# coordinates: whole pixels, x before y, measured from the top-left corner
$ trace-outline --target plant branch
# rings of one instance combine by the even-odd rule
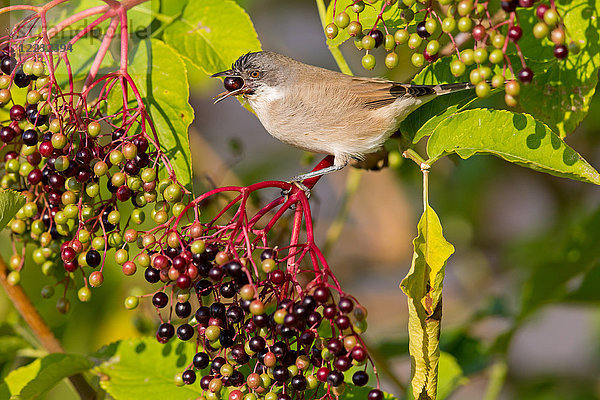
[[[49,353],[64,353],[64,350],[59,342],[41,316],[21,286],[12,286],[7,281],[8,269],[3,258],[0,255],[0,281],[6,293],[21,316],[29,326],[40,343]],[[68,378],[81,399],[96,399],[96,391],[91,387],[82,374],[77,374]]]

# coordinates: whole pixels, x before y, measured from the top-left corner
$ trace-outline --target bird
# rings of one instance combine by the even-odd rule
[[[303,174],[293,178],[291,182],[298,182],[340,170],[352,160],[363,160],[366,156],[379,150],[387,139],[398,130],[401,122],[411,113],[424,104],[441,95],[474,88],[470,82],[433,85],[418,85],[401,83],[377,78],[356,77],[304,63],[272,51],[258,51],[244,54],[233,63],[230,69],[213,74],[212,77],[223,77],[226,91],[214,97],[215,104],[233,96],[240,96],[249,104],[268,133],[282,142],[310,152],[333,155],[333,166]]]

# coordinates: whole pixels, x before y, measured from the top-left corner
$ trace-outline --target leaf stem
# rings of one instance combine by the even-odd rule
[[[503,386],[507,375],[508,369],[507,365],[505,360],[500,360],[491,367],[489,384],[488,384],[484,399],[485,400],[495,400],[499,398]]]
[[[51,353],[64,353],[64,350],[58,340],[52,332],[20,285],[12,286],[7,281],[8,270],[4,260],[0,255],[0,283],[3,287],[6,293],[21,316],[32,330],[37,339],[46,350]],[[97,397],[96,392],[85,379],[82,374],[77,374],[68,378],[81,399],[94,399]]]

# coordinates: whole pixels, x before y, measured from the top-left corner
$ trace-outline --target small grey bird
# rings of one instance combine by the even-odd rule
[[[401,122],[415,109],[438,96],[475,87],[470,83],[461,83],[438,85],[411,85],[373,78],[360,78],[306,64],[270,51],[261,51],[246,54],[237,59],[230,70],[217,73],[212,77],[225,77],[225,86],[228,91],[215,96],[215,104],[231,96],[241,95],[253,109],[264,127],[272,136],[287,144],[312,152],[334,155],[334,163],[331,167],[301,175],[292,180],[296,182],[342,169],[353,159],[363,160],[366,155],[378,151],[384,142],[398,129]]]

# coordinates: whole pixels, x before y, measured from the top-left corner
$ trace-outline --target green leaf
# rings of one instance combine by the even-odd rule
[[[557,8],[563,19],[569,39],[580,45],[581,51],[577,54],[570,54],[566,60],[558,60],[552,56],[552,46],[548,39],[544,40],[547,49],[543,50],[539,41],[528,40],[519,42],[526,57],[541,60],[549,60],[543,72],[536,72],[533,83],[522,88],[519,101],[523,109],[548,125],[562,137],[572,132],[587,114],[598,79],[598,69],[600,65],[600,44],[599,29],[600,3],[584,0],[564,1],[557,2]],[[531,32],[532,16],[527,26],[523,26],[524,32]],[[528,23],[526,17],[523,22]]]
[[[400,131],[412,139],[413,143],[419,142],[423,137],[431,135],[437,126],[445,119],[472,104],[477,98],[474,90],[466,90],[438,97],[420,107],[409,115],[401,124]],[[422,70],[413,78],[412,83],[417,84],[433,85],[438,84],[462,82],[464,78],[457,78],[452,75],[450,71],[450,64],[454,58],[449,57],[445,57],[429,65]]]
[[[600,290],[597,289],[600,285],[600,263],[597,263],[592,269],[585,273],[580,284],[565,297],[565,300],[580,302],[600,302]]]
[[[232,63],[243,54],[261,49],[256,32],[249,17],[241,7],[231,0],[204,0],[200,2],[191,1],[184,10],[181,18],[167,28],[164,33],[165,41],[197,67],[210,74],[229,69]]]
[[[529,115],[489,109],[475,109],[461,112],[447,119],[437,126],[427,145],[427,151],[430,158],[435,160],[446,154],[455,153],[465,159],[477,153],[488,153],[525,167],[554,175],[596,184],[600,184],[600,174],[574,150],[570,147],[549,128]]]
[[[190,191],[192,184],[192,164],[188,133],[188,129],[194,117],[194,112],[189,102],[189,88],[185,63],[171,47],[159,40],[151,39],[142,42],[136,47],[130,51],[129,58],[128,71],[135,83],[154,124],[161,148],[172,166],[178,181]],[[109,96],[108,109],[109,115],[122,109],[122,95],[119,90],[112,90]],[[162,168],[159,174],[161,178],[166,177],[166,169]],[[130,89],[129,94],[130,103],[135,101]],[[152,132],[147,126],[147,132],[152,138]]]
[[[349,6],[356,2],[352,0],[339,0],[336,2],[331,0],[327,8],[326,18],[326,22],[330,23],[334,21],[333,11],[334,3],[336,7],[335,12],[336,15],[345,10],[350,17],[350,21],[355,21],[357,16]],[[365,9],[360,14],[360,22],[364,30],[369,30],[373,28],[378,15],[381,10],[382,3],[378,1],[376,5],[371,5],[365,2]],[[388,6],[382,16],[387,26],[397,28],[406,26],[400,17],[401,11],[395,6]],[[337,47],[347,40],[351,38],[346,29],[339,29],[338,35],[333,39],[327,39],[327,45],[330,47]],[[415,24],[423,19],[422,13],[418,13],[408,26]],[[380,20],[378,24],[379,29],[383,26]]]
[[[102,349],[98,355],[107,359],[94,370],[105,377],[100,382],[102,388],[115,399],[176,400],[196,399],[202,395],[202,390],[198,384],[176,387],[174,381],[175,375],[184,371],[195,353],[195,343],[187,342],[171,341],[164,345],[157,342],[155,338],[137,338],[118,342]]]
[[[438,366],[440,354],[439,341],[442,303],[441,299],[445,265],[447,260],[454,251],[454,247],[443,237],[441,224],[435,212],[430,206],[426,204],[426,209],[418,224],[418,236],[413,240],[414,250],[411,268],[401,284],[401,288],[408,297],[409,319],[408,327],[409,335],[409,352],[411,356],[411,384],[415,399],[436,399]]]
[[[455,357],[450,354],[445,352],[441,352],[439,363],[439,376],[437,400],[442,400],[448,397],[459,387],[467,383],[468,379],[464,375],[462,370]]]
[[[12,396],[18,396],[18,400],[37,399],[53,387],[64,378],[89,370],[93,364],[88,358],[80,355],[55,353],[35,360],[31,363],[25,366],[12,371],[8,375],[5,380],[4,387],[0,389],[0,394],[7,393]]]
[[[0,189],[0,230],[4,229],[8,223],[16,214],[20,208],[24,205],[26,201],[25,197],[18,192],[11,190],[4,189]]]

